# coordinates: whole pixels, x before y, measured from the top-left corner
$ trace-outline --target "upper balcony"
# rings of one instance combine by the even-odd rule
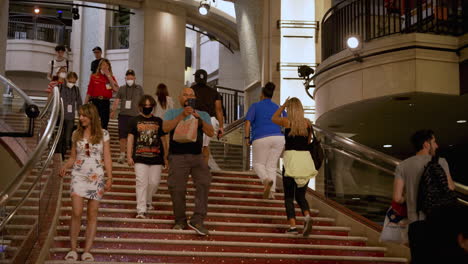
[[[61,44],[70,47],[72,27],[62,23],[55,19],[44,17],[29,15],[12,15],[9,17],[8,30],[8,38],[6,66],[6,71],[20,71],[46,73],[49,71],[48,64],[55,54],[55,46]],[[69,53],[68,58],[71,62],[71,54]]]
[[[322,60],[314,75],[317,124],[323,127],[353,135],[353,139],[373,148],[398,157],[404,157],[413,150],[407,141],[411,133],[423,127],[430,127],[440,134],[440,145],[453,146],[465,142],[468,127],[459,125],[456,120],[466,120],[468,98],[465,94],[468,86],[465,80],[468,57],[468,1],[452,0],[350,0],[341,2],[328,11],[321,22]],[[349,36],[357,36],[361,41],[356,49],[347,48],[346,41]],[[394,146],[389,149],[383,149],[384,144]],[[431,117],[430,124],[425,117]]]

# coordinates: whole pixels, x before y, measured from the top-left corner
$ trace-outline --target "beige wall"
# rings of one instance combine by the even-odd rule
[[[317,117],[340,106],[364,100],[395,94],[414,92],[423,92],[455,95],[459,95],[459,73],[458,68],[459,58],[455,52],[420,49],[409,49],[366,58],[361,63],[354,61],[335,68],[317,76],[315,82],[316,86],[315,95],[317,107]],[[360,52],[361,56],[385,50],[414,45],[442,48],[457,49],[459,42],[458,38],[454,37],[415,33],[382,38],[364,44],[363,48]],[[349,50],[345,50],[328,58],[318,67],[317,72],[336,63],[354,58],[353,54]]]
[[[184,86],[185,54],[185,34],[186,18],[184,9],[173,5],[146,0],[144,4],[144,44],[143,73],[144,87],[145,93],[154,94],[157,84],[161,82],[165,83],[168,87],[169,93],[172,97],[176,98]]]

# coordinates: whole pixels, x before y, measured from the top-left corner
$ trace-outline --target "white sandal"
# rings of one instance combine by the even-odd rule
[[[67,261],[77,261],[78,259],[78,255],[76,251],[70,251],[66,254],[65,259]]]
[[[86,252],[82,254],[81,259],[83,261],[92,261],[90,262],[94,261],[94,258],[92,254],[88,252]]]

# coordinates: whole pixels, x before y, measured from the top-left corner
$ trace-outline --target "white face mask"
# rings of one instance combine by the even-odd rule
[[[126,82],[128,86],[132,86],[134,84],[134,80],[126,80]]]
[[[67,73],[63,72],[60,72],[58,75],[59,78],[65,79],[67,77]]]
[[[66,83],[68,84],[66,84],[68,88],[73,88],[73,85],[74,87],[76,83],[68,82]]]

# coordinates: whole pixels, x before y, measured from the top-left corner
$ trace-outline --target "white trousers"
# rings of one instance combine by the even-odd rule
[[[270,136],[259,139],[253,141],[253,167],[256,173],[263,182],[268,179],[274,181],[271,189],[274,193],[276,186],[276,178],[278,165],[278,161],[284,148],[285,142],[284,136]]]
[[[136,193],[137,209],[137,213],[145,213],[147,210],[147,204],[152,204],[152,195],[156,192],[160,182],[161,178],[162,165],[149,165],[141,163],[135,163],[136,185]]]

